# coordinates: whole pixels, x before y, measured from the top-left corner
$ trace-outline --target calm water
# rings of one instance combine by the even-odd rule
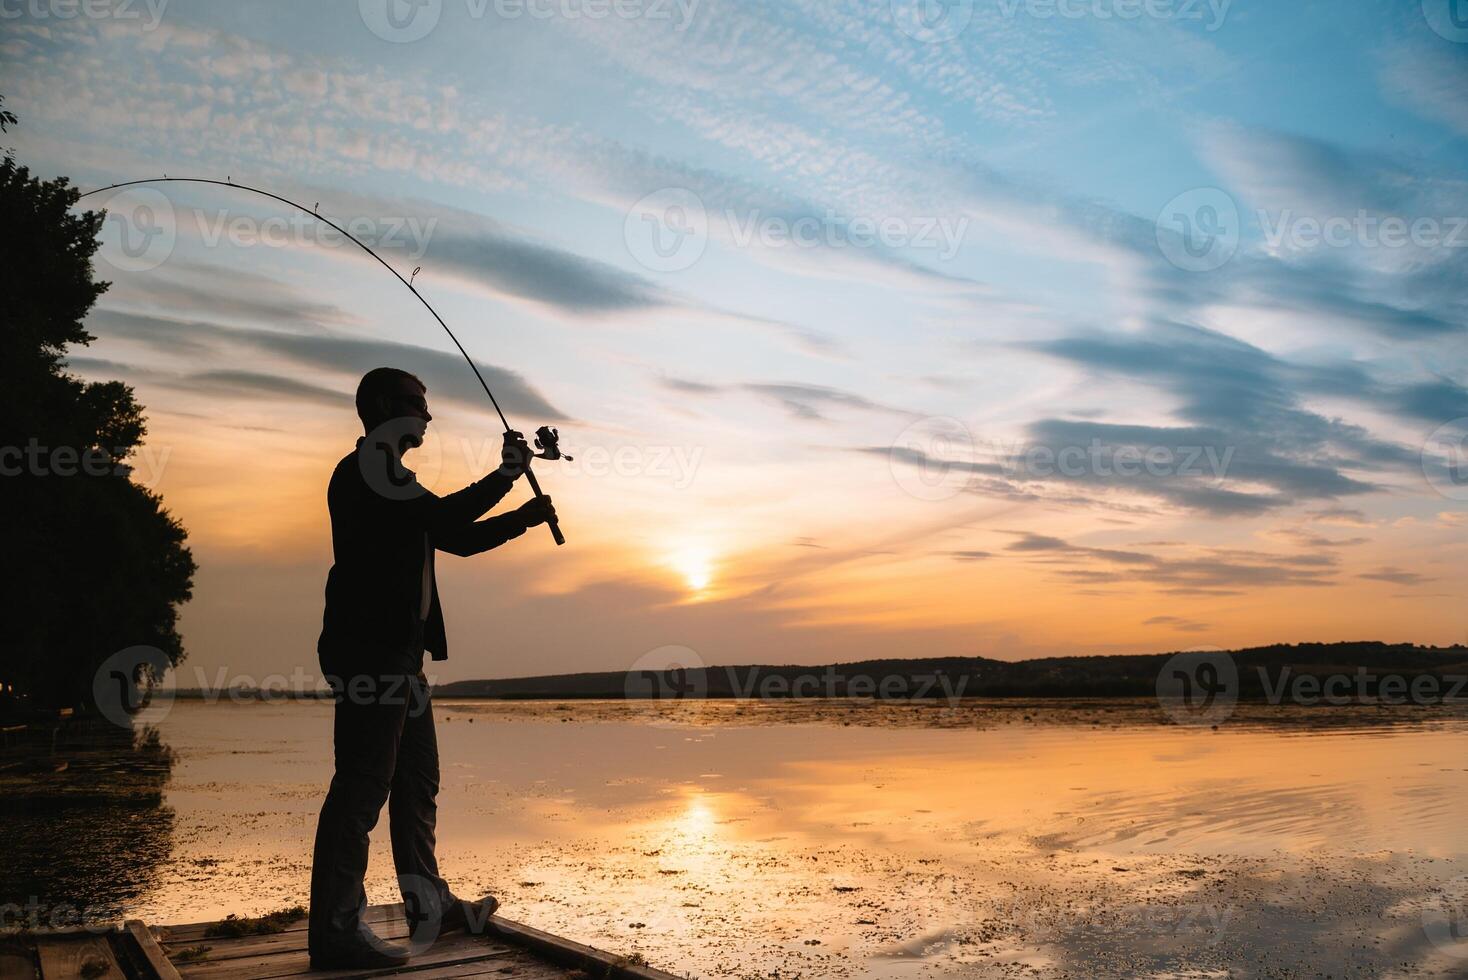
[[[508,916],[697,977],[1121,976],[1468,976],[1468,940],[1456,938],[1468,867],[1468,721],[1439,719],[1384,726],[1369,716],[1278,714],[1208,732],[1157,725],[1148,708],[951,714],[940,709],[711,705],[438,703],[443,772],[438,847],[445,874],[461,893],[496,892]],[[174,753],[171,775],[136,764],[90,773],[90,785],[14,819],[3,887],[51,890],[42,901],[91,900],[155,922],[191,921],[305,903],[314,820],[329,773],[329,704],[213,704],[179,701],[156,722],[160,742]],[[375,902],[396,899],[384,823],[375,834],[368,893]],[[30,789],[83,778],[76,773],[28,779]]]

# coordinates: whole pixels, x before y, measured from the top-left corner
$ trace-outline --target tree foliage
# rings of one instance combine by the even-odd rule
[[[70,705],[87,703],[98,666],[115,651],[142,644],[160,648],[175,665],[185,655],[177,628],[177,607],[190,598],[195,567],[182,525],[163,508],[160,496],[131,481],[126,461],[146,435],[145,418],[131,388],[120,382],[87,382],[66,371],[67,350],[92,342],[82,322],[108,284],[94,279],[92,264],[104,213],[73,211],[79,192],[64,178],[41,181],[7,155],[0,168],[0,291],[5,303],[0,328],[0,461],[9,585],[0,592],[5,635],[0,663],[0,688],[39,704]]]

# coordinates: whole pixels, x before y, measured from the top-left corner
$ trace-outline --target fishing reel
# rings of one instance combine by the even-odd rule
[[[573,461],[574,457],[561,453],[558,443],[558,430],[550,426],[543,426],[536,430],[534,445],[540,452],[534,454],[536,458],[551,460],[563,459],[567,461]]]
[[[550,460],[564,459],[568,461],[572,460],[571,456],[562,454],[559,448],[557,430],[549,426],[542,426],[536,431],[534,445],[540,452],[531,454],[533,457]],[[527,467],[525,471],[525,475],[535,496],[541,497],[542,493],[533,471]],[[561,545],[565,544],[565,539],[556,521],[550,520],[548,524],[556,544]]]

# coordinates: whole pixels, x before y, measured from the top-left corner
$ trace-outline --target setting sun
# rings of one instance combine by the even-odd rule
[[[675,554],[669,559],[669,564],[684,580],[689,590],[695,593],[702,593],[708,589],[712,579],[712,561],[708,551],[690,547]]]

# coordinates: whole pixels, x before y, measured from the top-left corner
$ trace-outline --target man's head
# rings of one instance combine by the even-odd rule
[[[357,412],[367,433],[392,420],[405,419],[415,420],[408,433],[410,448],[420,445],[428,423],[432,418],[426,403],[426,386],[413,374],[392,367],[380,367],[370,371],[360,380],[355,399]]]

